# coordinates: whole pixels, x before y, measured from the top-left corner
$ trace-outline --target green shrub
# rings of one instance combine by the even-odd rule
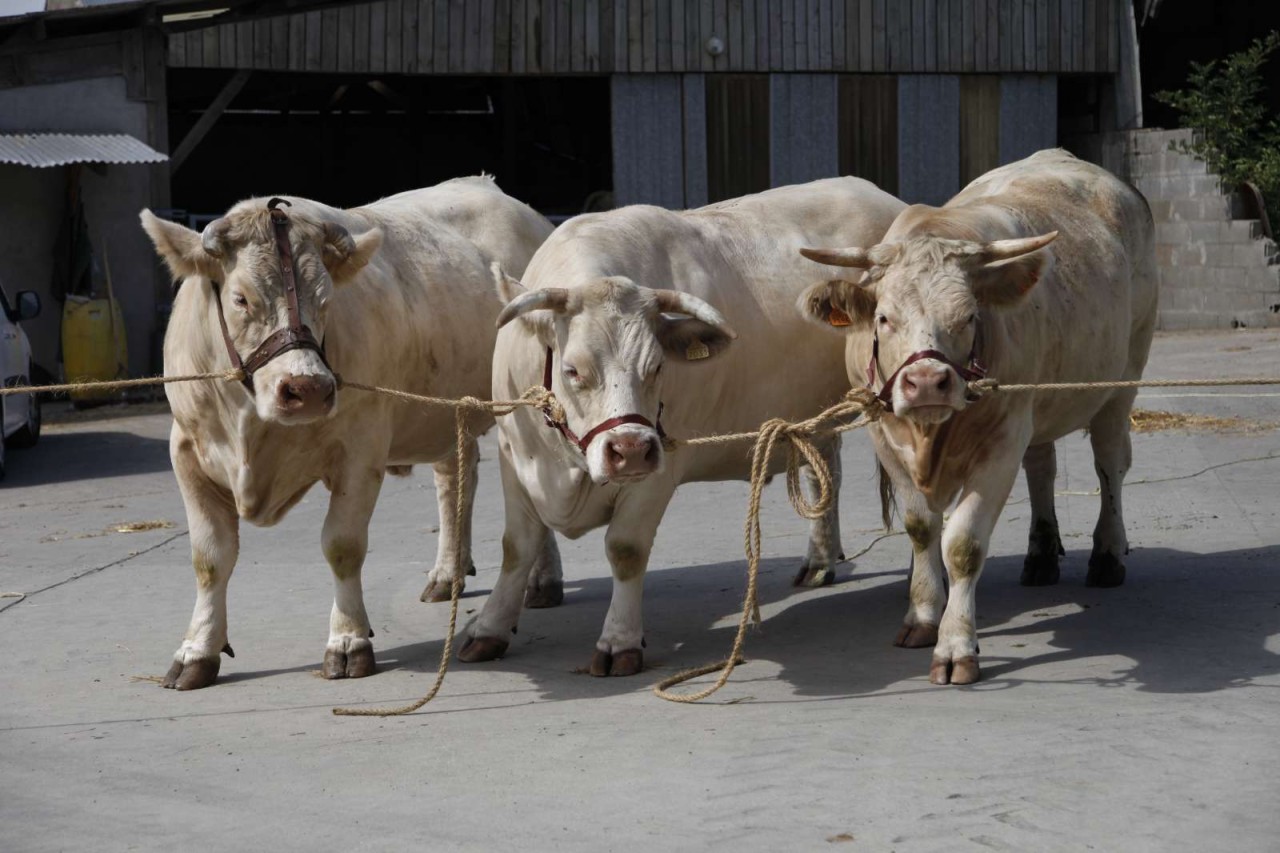
[[[1265,89],[1261,69],[1273,52],[1280,47],[1280,32],[1274,31],[1242,51],[1229,55],[1225,60],[1191,64],[1187,89],[1157,92],[1154,98],[1178,111],[1181,126],[1199,131],[1195,141],[1172,144],[1170,148],[1198,156],[1232,188],[1244,181],[1255,183],[1262,193],[1273,222],[1280,213],[1280,124],[1260,100]]]

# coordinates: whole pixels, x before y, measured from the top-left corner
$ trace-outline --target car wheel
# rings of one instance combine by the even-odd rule
[[[36,444],[40,436],[42,420],[42,414],[41,405],[38,394],[33,393],[29,395],[27,419],[25,425],[13,434],[8,441],[9,445],[16,448],[29,448]]]

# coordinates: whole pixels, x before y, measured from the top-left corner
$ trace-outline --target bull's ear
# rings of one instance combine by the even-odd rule
[[[833,280],[809,287],[800,296],[797,305],[802,315],[820,325],[831,327],[838,331],[867,328],[871,325],[875,313],[876,297],[873,284],[864,284],[841,280]]]
[[[724,351],[737,336],[728,326],[718,326],[693,317],[676,317],[663,314],[657,318],[655,331],[657,338],[669,356],[691,362],[698,362],[715,357]]]
[[[143,209],[140,214],[141,225],[174,277],[179,280],[195,274],[217,279],[221,274],[221,266],[217,258],[206,251],[201,234],[180,224],[157,217],[147,209]]]
[[[569,295],[567,290],[560,288],[551,288],[529,291],[516,279],[506,274],[500,263],[495,261],[491,266],[496,292],[505,306],[498,316],[496,324],[500,328],[517,318],[521,327],[545,346],[554,346],[555,338],[551,315],[555,312],[562,312],[566,309]]]
[[[383,233],[380,229],[374,228],[353,238],[345,228],[333,223],[325,223],[325,241],[322,254],[324,263],[334,284],[340,286],[349,283],[370,261],[382,245]]]
[[[1050,269],[1053,261],[1052,253],[1043,250],[1058,236],[1058,231],[1034,237],[1004,240],[984,244],[971,256],[969,280],[975,296],[980,304],[996,307],[1011,307],[1021,302]]]

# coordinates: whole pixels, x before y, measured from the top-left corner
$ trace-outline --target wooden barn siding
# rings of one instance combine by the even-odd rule
[[[367,73],[534,74],[716,72],[764,72],[1093,73],[1118,71],[1120,0],[383,0],[320,11],[175,33],[169,41],[169,66]],[[723,52],[713,57],[704,47],[713,36],[723,42]]]

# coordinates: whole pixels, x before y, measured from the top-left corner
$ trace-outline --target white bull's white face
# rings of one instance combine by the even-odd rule
[[[816,321],[874,336],[878,349],[875,383],[878,388],[902,368],[892,386],[893,413],[923,426],[940,424],[967,406],[967,383],[953,365],[965,365],[975,353],[981,311],[1019,304],[1045,272],[1051,256],[1040,250],[1056,237],[1056,232],[1039,237],[983,243],[926,237],[864,249],[802,250],[802,254],[821,263],[865,269],[858,281],[833,281],[811,287],[800,299],[800,311]],[[925,357],[906,364],[915,355],[934,350],[945,358]],[[849,365],[850,376],[863,376],[867,365]]]
[[[583,450],[570,453],[598,485],[636,483],[662,469],[664,453],[657,429],[664,380],[663,365],[669,357],[698,362],[720,353],[736,335],[715,309],[696,297],[674,291],[648,289],[621,277],[605,278],[575,290],[550,289],[525,291],[516,281],[501,276],[498,291],[509,304],[498,320],[500,326],[519,316],[527,331],[553,350],[552,390],[565,411],[566,426],[581,439],[599,429]],[[609,422],[637,415],[651,424]]]
[[[284,283],[283,262],[278,253],[273,229],[266,207],[236,210],[206,227],[203,235],[143,212],[142,224],[175,276],[205,278],[211,283],[235,351],[246,362],[271,335],[290,326],[289,305]],[[319,342],[325,339],[327,306],[335,288],[349,281],[364,267],[381,244],[381,232],[373,230],[354,238],[342,227],[333,223],[315,224],[295,217],[288,228],[294,265],[299,318]],[[316,351],[301,347],[276,354],[252,374],[252,405],[261,420],[285,424],[304,424],[332,415],[336,408],[336,379]],[[214,331],[214,340],[221,342],[221,331]]]

